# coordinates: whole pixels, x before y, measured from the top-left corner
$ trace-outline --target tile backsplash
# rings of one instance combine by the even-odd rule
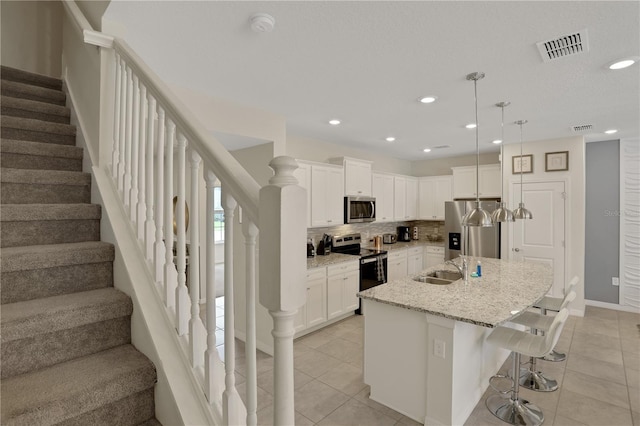
[[[409,221],[407,222],[389,222],[381,223],[377,222],[358,224],[346,224],[337,226],[322,228],[308,228],[307,233],[307,238],[312,238],[316,246],[324,234],[335,235],[342,235],[352,233],[361,233],[363,243],[373,238],[374,236],[388,233],[397,234],[397,226],[409,226],[413,232],[413,227],[418,226],[419,240],[425,241],[429,241],[428,235],[437,235],[439,241],[443,240],[444,225],[444,221]]]

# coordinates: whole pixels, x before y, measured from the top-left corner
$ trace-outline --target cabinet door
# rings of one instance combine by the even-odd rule
[[[323,323],[327,320],[326,297],[326,279],[322,278],[316,278],[307,282],[307,293],[306,314],[306,318],[307,328]]]
[[[443,176],[435,179],[434,191],[435,189],[434,204],[432,210],[434,219],[443,220],[445,219],[445,202],[453,200],[453,176]]]
[[[338,225],[343,223],[343,179],[342,168],[316,165],[311,165],[311,226],[316,227],[325,226]]]
[[[414,274],[420,272],[423,268],[423,247],[415,247],[407,250],[407,274]]]
[[[480,197],[501,197],[501,184],[500,165],[484,165],[479,168],[479,177],[480,181],[479,190]]]
[[[302,187],[306,189],[307,193],[307,211],[306,213],[307,227],[311,227],[311,165],[309,164],[298,162],[299,167],[294,171],[294,175],[298,181],[298,184]]]
[[[343,313],[343,288],[344,274],[340,274],[327,277],[327,318],[331,319],[340,315]]]
[[[471,168],[464,167],[466,168],[454,168],[453,171],[454,187],[453,192],[454,198],[474,198],[476,195],[476,171],[475,167]]]
[[[327,224],[331,226],[340,225],[344,223],[344,207],[343,184],[343,169],[331,167],[328,172],[327,177]]]
[[[436,204],[436,180],[432,178],[422,178],[419,182],[419,218],[423,220],[432,220],[437,216],[434,208]]]
[[[395,250],[390,252],[388,256],[388,281],[405,277],[407,274],[407,252],[405,248],[401,250]]]
[[[405,220],[413,220],[417,219],[418,193],[417,183],[417,179],[409,177],[407,177],[405,181],[406,187],[406,191],[405,195],[406,203]]]
[[[376,199],[376,222],[386,222],[393,221],[394,197],[393,198],[394,190],[394,178],[390,175],[380,174],[374,173],[372,179],[372,187],[373,195]]]
[[[444,263],[444,248],[436,247],[428,247],[425,251],[425,263],[424,267],[427,268],[435,266]]]
[[[348,160],[345,160],[344,164],[345,170],[345,195],[360,196],[371,196],[372,192],[371,171],[371,163]]]
[[[394,178],[394,220],[399,221],[404,221],[406,214],[406,180],[404,177],[396,176]]]
[[[356,294],[359,292],[360,276],[359,270],[356,271],[352,271],[345,274],[343,282],[343,293],[342,297],[343,305],[343,312],[350,312],[354,311],[359,308],[359,299]]]

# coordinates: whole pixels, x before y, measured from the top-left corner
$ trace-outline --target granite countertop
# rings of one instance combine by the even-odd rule
[[[382,244],[382,250],[391,251],[402,249],[424,246],[444,247],[444,241],[439,241],[435,242],[419,240],[413,240],[408,242],[398,242],[391,244]],[[374,248],[374,246],[370,244],[366,245],[363,245],[363,247],[370,248]]]
[[[317,268],[339,263],[353,261],[358,261],[360,256],[356,255],[352,255],[337,253],[332,253],[328,255],[317,255],[313,258],[307,257],[307,269]]]
[[[550,266],[539,263],[531,262],[469,257],[470,272],[475,270],[476,262],[481,259],[483,276],[478,278],[470,277],[467,284],[461,279],[448,285],[437,285],[413,281],[413,277],[426,274],[433,271],[443,269],[455,271],[454,266],[442,264],[424,270],[418,274],[395,280],[358,293],[359,297],[452,319],[492,328],[513,318],[516,314],[532,305],[546,294],[553,284],[553,272]]]

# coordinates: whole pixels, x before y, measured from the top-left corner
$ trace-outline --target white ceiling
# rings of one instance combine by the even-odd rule
[[[511,104],[505,111],[505,143],[519,142],[520,134],[513,121],[525,118],[524,141],[576,136],[569,127],[592,123],[593,131],[584,134],[587,141],[637,137],[640,133],[640,64],[618,71],[607,70],[607,65],[618,58],[640,55],[640,2],[582,1],[525,2],[475,1],[469,2],[399,1],[310,1],[256,2],[232,1],[226,2],[111,2],[107,18],[121,22],[127,27],[127,39],[165,80],[220,98],[267,110],[287,117],[287,133],[383,153],[401,159],[416,160],[475,153],[475,131],[463,127],[474,120],[474,87],[464,76],[477,70],[487,73],[478,83],[479,139],[482,153],[500,149],[489,142],[500,137],[500,110],[494,103],[510,100]],[[588,32],[590,52],[543,63],[535,43],[584,30]],[[249,26],[250,16],[258,12],[270,13],[277,21],[272,33],[254,33]],[[425,106],[416,100],[423,95],[437,95],[437,102]],[[451,144],[451,148],[424,153],[423,148]],[[326,121],[335,117],[343,121],[339,127],[329,126]],[[611,127],[620,130],[614,137],[602,133]],[[396,136],[396,143],[385,142],[386,136]]]

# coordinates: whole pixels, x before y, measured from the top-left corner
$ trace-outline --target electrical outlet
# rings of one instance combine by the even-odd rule
[[[446,345],[444,341],[438,339],[434,339],[434,356],[439,357],[443,359],[445,359],[446,355]]]
[[[619,277],[612,277],[612,285],[615,286],[619,286]]]

